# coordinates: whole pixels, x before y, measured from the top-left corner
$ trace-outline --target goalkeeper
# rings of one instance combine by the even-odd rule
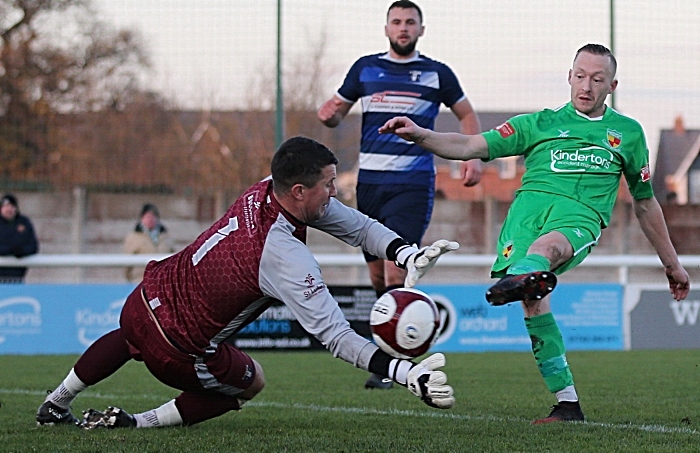
[[[392,358],[353,330],[323,281],[319,265],[305,244],[307,227],[316,228],[383,258],[393,260],[408,270],[407,285],[412,286],[435,262],[440,255],[458,247],[458,243],[442,240],[422,250],[410,245],[390,229],[335,200],[336,158],[327,147],[309,138],[295,137],[284,142],[274,156],[271,164],[272,176],[252,186],[238,198],[223,217],[180,252],[166,259],[148,264],[142,281],[127,298],[120,317],[120,328],[106,334],[93,343],[78,360],[67,376],[38,409],[36,419],[39,425],[77,424],[86,429],[105,427],[149,427],[196,424],[239,408],[263,389],[266,380],[258,362],[224,341],[257,318],[275,300],[283,301],[306,331],[315,336],[334,355],[364,370],[390,377],[432,407],[450,408],[455,402],[442,368],[445,357],[437,353],[418,363]],[[143,361],[151,373],[164,384],[183,391],[179,396],[155,409],[132,415],[117,407],[109,407],[105,412],[89,409],[80,423],[70,410],[70,405],[80,392],[110,376],[131,359]]]
[[[490,276],[500,278],[486,293],[487,302],[495,306],[521,300],[536,362],[549,390],[556,395],[558,402],[548,416],[533,422],[538,424],[560,421],[583,421],[584,417],[567,360],[562,336],[551,312],[549,294],[556,286],[556,276],[578,265],[590,253],[610,219],[623,173],[634,200],[634,210],[642,229],[664,265],[672,298],[682,301],[689,293],[689,279],[670,240],[661,209],[653,195],[649,167],[649,155],[642,128],[637,122],[605,106],[606,97],[617,88],[615,57],[604,45],[588,44],[578,50],[568,77],[571,88],[571,101],[559,108],[515,117],[494,130],[478,135],[441,134],[419,127],[406,117],[393,118],[380,128],[380,133],[394,133],[444,158],[465,160],[474,159],[488,160],[507,156],[524,155],[526,168],[522,182],[500,233],[497,258]]]

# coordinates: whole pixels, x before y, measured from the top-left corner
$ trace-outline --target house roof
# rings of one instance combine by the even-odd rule
[[[693,160],[697,157],[698,150],[693,146],[700,138],[700,130],[688,130],[680,128],[662,130],[660,135],[658,152],[653,177],[652,184],[656,198],[662,202],[668,200],[671,195],[672,189],[667,183],[668,177],[674,175],[683,165],[684,161]],[[694,157],[688,154],[694,152]]]
[[[522,157],[512,163],[501,159],[484,164],[484,175],[483,184],[470,188],[463,187],[458,177],[459,164],[437,157],[434,162],[438,170],[436,189],[448,199],[474,200],[488,197],[507,200],[519,186],[522,173]],[[362,114],[351,113],[335,128],[326,128],[317,120],[315,112],[296,112],[298,119],[288,118],[288,122],[299,126],[287,128],[288,135],[304,135],[316,138],[333,150],[339,159],[338,173],[352,175],[346,185],[355,188],[352,179],[356,178],[358,157],[360,145]],[[652,184],[657,198],[662,204],[666,201],[671,191],[667,182],[671,176],[692,164],[697,155],[689,156],[694,152],[693,144],[700,145],[700,130],[684,130],[681,119],[677,119],[675,128],[661,131]],[[270,134],[274,127],[274,115],[270,112],[213,112],[203,117],[202,112],[186,112],[179,112],[179,117],[188,134],[196,134],[197,127],[205,123],[211,126],[225,144],[234,140],[226,123],[244,124],[247,128],[262,129]],[[491,130],[521,112],[480,112],[478,114],[483,131]],[[445,110],[440,112],[436,120],[435,130],[441,132],[459,132],[459,121],[451,111]],[[619,197],[630,199],[626,185],[622,180]],[[511,170],[509,178],[505,176],[506,169]],[[270,154],[272,149],[263,148]]]

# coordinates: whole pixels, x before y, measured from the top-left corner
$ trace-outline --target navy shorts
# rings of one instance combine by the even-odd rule
[[[420,245],[424,234],[428,227],[432,213],[434,202],[434,187],[422,185],[388,184],[375,184],[357,183],[357,203],[359,211],[378,221],[398,234],[409,243]],[[375,261],[379,258],[365,252],[364,255],[367,262]]]

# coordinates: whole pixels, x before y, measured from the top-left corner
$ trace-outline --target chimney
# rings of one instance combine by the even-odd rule
[[[684,123],[682,115],[677,115],[674,121],[674,128],[673,130],[675,135],[684,135],[686,131],[684,125]]]

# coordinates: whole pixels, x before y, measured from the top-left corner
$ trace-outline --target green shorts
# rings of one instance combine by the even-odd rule
[[[504,276],[508,268],[518,260],[526,256],[530,245],[539,237],[554,230],[562,233],[572,245],[574,252],[573,257],[553,271],[560,274],[575,267],[583,261],[597,243],[601,233],[601,224],[598,214],[587,206],[568,197],[544,192],[523,191],[517,193],[508,213],[498,239],[497,258],[491,270],[491,277],[498,278]]]

